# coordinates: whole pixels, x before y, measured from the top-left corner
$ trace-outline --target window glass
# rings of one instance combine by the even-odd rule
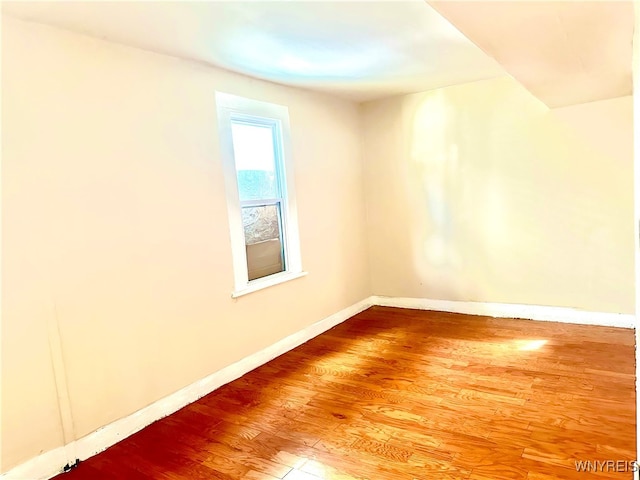
[[[240,201],[252,200],[278,197],[273,137],[273,127],[269,126],[255,125],[232,121],[232,135],[235,163],[237,172]]]
[[[290,140],[291,134],[287,107],[216,91],[216,99],[222,163],[226,190],[234,281],[234,298],[307,275],[302,271]]]
[[[245,245],[247,256],[247,265],[248,279],[252,280],[276,273],[285,271],[284,251],[282,238],[281,203],[271,205],[248,207],[242,207],[242,218],[245,237]]]

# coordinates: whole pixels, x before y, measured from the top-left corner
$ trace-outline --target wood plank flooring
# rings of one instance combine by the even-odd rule
[[[58,480],[152,480],[203,479],[242,480],[457,479],[482,480],[521,479],[535,480],[604,478],[631,479],[629,462],[635,458],[634,334],[632,330],[373,307],[309,342],[246,375],[86,461]],[[587,466],[598,471],[577,471],[575,461],[610,461]]]

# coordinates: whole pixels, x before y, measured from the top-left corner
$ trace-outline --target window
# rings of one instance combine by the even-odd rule
[[[290,158],[288,109],[283,106],[253,100],[218,92],[216,96],[220,138],[229,216],[235,283],[233,296],[238,296],[304,275],[301,266],[292,166]]]

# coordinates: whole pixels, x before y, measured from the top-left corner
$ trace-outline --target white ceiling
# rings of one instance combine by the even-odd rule
[[[326,91],[360,101],[425,90],[510,74],[550,107],[564,106],[632,94],[631,66],[634,14],[631,0],[619,1],[482,1],[385,1],[333,2],[315,1],[253,2],[125,1],[99,2],[86,1],[2,2],[2,12],[23,19],[54,25],[120,43],[198,61],[274,82]]]
[[[474,42],[497,61],[532,93],[550,107],[563,106],[628,95],[632,93],[632,41],[634,25],[634,9],[631,1],[604,1],[429,1],[433,6]]]
[[[360,102],[391,95],[415,92],[503,75],[504,71],[497,62],[485,54],[423,0],[416,1],[360,2],[159,2],[133,1],[99,2],[2,2],[2,12],[19,18],[58,26],[120,43],[203,62],[230,70],[280,83],[328,91]]]

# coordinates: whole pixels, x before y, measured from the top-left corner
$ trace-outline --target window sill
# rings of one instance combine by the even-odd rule
[[[278,274],[271,275],[262,279],[253,280],[245,287],[232,292],[232,298],[237,298],[266,288],[305,276],[309,273],[302,270],[302,272],[285,272]]]

